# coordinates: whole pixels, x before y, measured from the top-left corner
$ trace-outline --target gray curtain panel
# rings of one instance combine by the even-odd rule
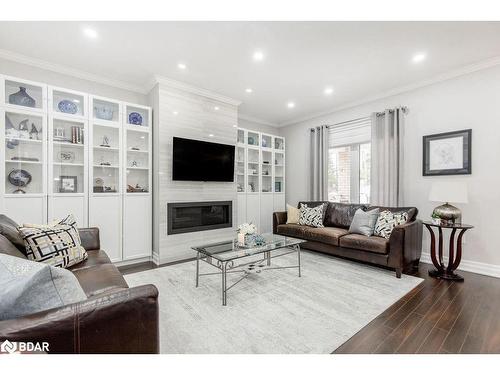
[[[324,125],[310,129],[310,150],[309,185],[310,183],[309,196],[310,200],[328,200],[328,126]]]
[[[404,149],[403,145],[404,137],[404,123],[405,109],[400,107],[380,113],[372,113],[372,120],[371,147],[371,171],[370,204],[374,205],[389,206],[401,206],[403,202],[402,188],[403,174]]]

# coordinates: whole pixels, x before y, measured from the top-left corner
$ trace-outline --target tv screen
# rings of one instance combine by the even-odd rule
[[[173,142],[173,180],[230,182],[234,182],[234,166],[235,146],[174,137]]]

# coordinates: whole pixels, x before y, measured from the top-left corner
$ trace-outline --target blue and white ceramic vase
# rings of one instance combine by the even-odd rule
[[[13,94],[9,95],[9,103],[12,104],[29,107],[35,107],[36,103],[35,99],[34,99],[26,92],[26,88],[24,87],[19,87],[19,91]]]

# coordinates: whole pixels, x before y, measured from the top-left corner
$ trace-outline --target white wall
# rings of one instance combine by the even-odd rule
[[[250,120],[241,118],[238,118],[238,125],[239,127],[254,131],[261,132],[273,135],[281,135],[280,132],[280,128],[255,121]]]
[[[209,98],[159,84],[155,87],[150,95],[150,101],[155,113],[153,126],[154,130],[154,212],[153,229],[154,259],[162,263],[195,257],[195,253],[190,247],[225,240],[234,236],[237,213],[237,201],[236,182],[216,182],[172,181],[172,145],[174,136],[227,144],[236,144],[237,106],[217,101]],[[233,201],[233,228],[226,228],[214,230],[171,235],[167,235],[167,203],[190,201]],[[219,111],[213,108],[219,106]],[[213,133],[213,137],[208,136]]]
[[[405,180],[404,187],[405,205],[418,206],[420,219],[429,219],[432,209],[438,204],[428,201],[428,193],[432,182],[437,180],[466,181],[469,189],[469,204],[456,205],[463,210],[463,222],[472,224],[476,227],[465,235],[464,251],[462,264],[464,269],[500,276],[500,253],[498,249],[498,233],[500,229],[500,196],[499,192],[500,176],[499,170],[500,160],[500,67],[493,67],[409,92],[351,108],[282,128],[280,134],[286,137],[288,150],[295,150],[287,153],[286,178],[287,185],[286,196],[289,203],[296,204],[298,200],[307,199],[308,173],[307,129],[320,124],[333,124],[366,116],[375,111],[379,111],[401,105],[407,105],[410,111],[406,118],[405,163]],[[429,177],[422,177],[422,135],[472,128],[472,176]],[[428,238],[425,232],[423,249],[424,253],[428,253]]]
[[[88,80],[82,79],[48,70],[0,58],[0,74],[22,78],[64,88],[80,91],[95,95],[102,96],[125,101],[139,104],[148,105],[148,99],[146,95],[139,93]]]

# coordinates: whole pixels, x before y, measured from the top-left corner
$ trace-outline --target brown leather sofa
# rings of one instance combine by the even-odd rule
[[[399,279],[403,271],[411,268],[418,269],[422,245],[422,223],[417,218],[418,210],[414,207],[392,207],[368,206],[357,204],[346,204],[330,202],[317,201],[313,202],[299,202],[299,208],[301,203],[305,203],[310,207],[314,207],[320,204],[326,204],[323,220],[324,228],[316,228],[295,224],[286,224],[287,218],[287,212],[273,212],[273,233],[299,238],[308,240],[300,246],[307,249],[355,260],[388,267],[396,271],[396,275]],[[366,210],[378,208],[382,211],[387,210],[394,212],[407,211],[409,218],[407,223],[394,228],[389,239],[375,236],[368,237],[360,234],[350,234],[348,230],[353,218],[355,211],[359,208]]]
[[[0,321],[0,341],[49,342],[49,353],[159,353],[159,324],[158,291],[154,285],[146,285],[130,288],[115,265],[113,265],[104,251],[100,249],[99,230],[95,228],[79,229],[83,247],[88,251],[88,259],[69,268],[77,278],[88,299],[84,301],[10,320]],[[0,215],[0,222],[5,235],[0,234],[0,253],[22,258],[26,258],[22,251],[24,245],[21,237],[16,237],[16,224],[4,215]]]

